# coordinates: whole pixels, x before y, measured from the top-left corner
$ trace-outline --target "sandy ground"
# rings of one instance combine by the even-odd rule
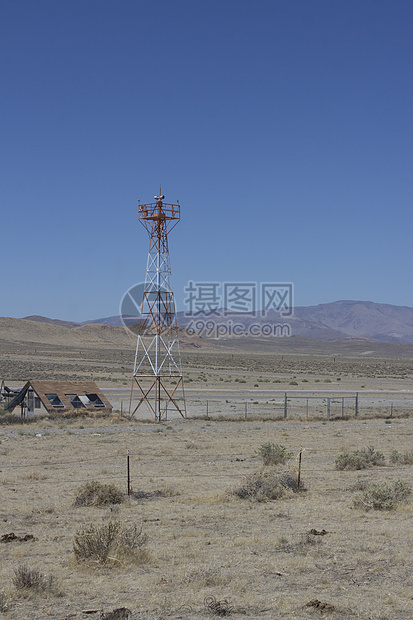
[[[132,618],[201,618],[214,617],[204,606],[204,597],[213,596],[219,601],[228,600],[235,618],[308,618],[321,613],[305,604],[316,599],[334,606],[327,616],[335,618],[411,619],[413,612],[413,585],[410,567],[412,548],[412,508],[410,503],[390,512],[374,511],[366,512],[353,508],[354,487],[360,479],[372,482],[401,480],[412,483],[412,466],[391,465],[388,458],[392,450],[412,450],[413,424],[411,420],[386,420],[303,423],[185,421],[177,420],[158,425],[99,419],[94,421],[50,422],[1,429],[1,535],[12,532],[18,535],[33,534],[35,541],[0,544],[2,594],[13,606],[4,618],[82,618],[86,609],[106,610],[125,606],[133,612]],[[78,530],[92,523],[102,524],[115,519],[127,524],[137,523],[147,536],[148,563],[140,565],[116,563],[108,566],[76,564],[73,552],[73,537]],[[297,496],[264,503],[236,498],[229,493],[249,474],[263,467],[257,452],[266,441],[281,444],[293,452],[292,471],[296,471],[298,451],[303,447],[302,480],[307,490]],[[72,506],[78,487],[91,479],[114,484],[126,491],[126,456],[129,449],[132,489],[155,494],[147,499],[127,499],[122,505],[100,508]],[[386,455],[386,465],[359,472],[335,470],[334,460],[342,450],[360,448],[371,444]],[[57,579],[57,592],[23,595],[12,586],[13,571],[22,564]],[[307,538],[312,528],[329,534]]]
[[[352,506],[359,483],[403,481],[413,485],[412,466],[390,464],[391,451],[412,451],[413,424],[410,410],[413,385],[413,361],[409,356],[391,357],[359,346],[338,356],[334,345],[317,352],[232,350],[225,346],[192,347],[190,343],[183,347],[183,368],[188,401],[188,420],[176,416],[155,426],[146,415],[132,421],[117,414],[109,418],[41,420],[23,425],[0,426],[0,534],[33,535],[35,540],[0,543],[0,608],[5,619],[40,619],[96,618],[120,606],[131,609],[131,619],[183,618],[189,620],[219,616],[205,607],[205,598],[212,595],[217,602],[228,600],[229,616],[243,618],[359,618],[375,620],[412,619],[413,584],[410,570],[413,534],[411,501],[392,511],[363,511]],[[18,335],[0,341],[0,376],[13,386],[29,379],[94,379],[106,392],[117,410],[128,397],[134,351],[133,343],[112,341],[97,345],[93,331],[90,341],[42,344],[40,340],[20,342]],[[110,562],[106,565],[76,563],[72,547],[75,533],[91,524],[102,525],[112,520],[140,526],[147,537],[147,563]],[[283,444],[294,456],[286,467],[297,475],[297,455],[303,447],[302,478],[307,491],[274,501],[242,500],[231,494],[249,474],[262,470],[259,448],[267,442]],[[73,505],[79,486],[91,480],[115,484],[126,492],[126,454],[130,450],[132,490],[150,494],[146,498],[128,499],[119,506],[78,508]],[[385,455],[385,465],[357,472],[335,470],[335,458],[341,451],[373,446]],[[56,588],[43,593],[21,592],[12,585],[13,572],[22,564],[56,578]],[[360,417],[355,420],[350,405],[341,419],[341,395],[360,394]],[[283,421],[283,392],[288,391],[289,417]],[[306,603],[317,600],[332,606],[324,610]],[[307,419],[306,399],[317,393],[320,400],[311,402]],[[307,535],[312,528],[328,532],[325,536]],[[326,415],[327,398],[331,398],[331,420]],[[85,609],[97,612],[86,616]]]

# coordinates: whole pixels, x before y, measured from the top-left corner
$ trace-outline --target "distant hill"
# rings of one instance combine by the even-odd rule
[[[129,346],[133,341],[130,335],[123,329],[106,325],[83,325],[77,324],[69,326],[45,320],[31,319],[0,318],[0,343],[5,342],[48,344],[60,346],[71,346],[83,349],[97,347]]]
[[[413,343],[413,308],[365,301],[343,300],[329,303],[305,307],[296,307],[292,317],[283,318],[271,310],[266,317],[246,317],[241,314],[231,317],[233,321],[238,321],[247,325],[258,322],[265,323],[288,324],[294,336],[325,340],[337,340],[350,337],[357,338],[365,338],[379,342],[402,343]],[[120,316],[114,316],[86,321],[82,323],[77,323],[39,316],[32,316],[24,318],[33,321],[46,322],[71,328],[75,328],[81,325],[102,324],[112,326],[121,326],[122,322]],[[189,324],[191,317],[186,317],[183,312],[178,312],[178,323],[182,328]],[[225,317],[217,320],[217,322],[226,321]],[[198,314],[197,318],[203,319]]]
[[[48,323],[56,325],[60,325],[65,327],[69,327],[69,328],[78,326],[80,323],[73,322],[56,319],[50,319],[50,318],[38,315],[33,315],[29,316],[23,317],[24,320],[36,321],[41,322]]]
[[[37,317],[21,319],[0,317],[0,349],[9,343],[20,344],[26,343],[31,346],[46,345],[77,348],[81,350],[93,348],[124,348],[133,350],[136,346],[136,335],[121,327],[99,323],[82,324],[60,321],[53,319],[49,320],[45,317]],[[188,336],[183,329],[179,335],[181,349],[196,349],[200,348],[207,349],[211,346],[209,342],[197,335]]]
[[[295,307],[294,316],[300,318],[324,325],[329,328],[341,332],[347,336],[367,338],[381,342],[400,342],[413,343],[413,308],[365,301],[357,301],[344,300],[335,302],[306,307]]]
[[[229,317],[234,321],[238,321],[248,325],[252,323],[266,323],[289,324],[293,335],[316,339],[321,339],[364,338],[380,342],[413,343],[413,308],[365,301],[358,301],[344,300],[315,306],[301,307],[295,307],[292,317],[280,317],[278,313],[270,310],[265,317],[246,317],[241,314]],[[184,323],[188,324],[191,319],[183,317],[179,319]],[[224,318],[217,318],[218,323],[227,320]]]
[[[89,320],[82,323],[82,324],[86,325],[87,324],[104,324],[118,327],[123,326],[122,320],[120,316],[117,315],[113,316],[104,318]]]
[[[39,315],[32,315],[30,316],[23,317],[23,319],[28,320],[49,323],[57,325],[60,325],[71,328],[72,327],[77,327],[81,325],[97,324],[101,324],[115,326],[123,326],[122,320],[119,315],[97,319],[89,320],[81,322],[74,322],[61,320],[57,319],[53,319]]]

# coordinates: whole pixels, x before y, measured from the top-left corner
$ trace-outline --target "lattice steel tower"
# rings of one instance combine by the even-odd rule
[[[164,203],[161,190],[159,196],[155,196],[156,203],[138,204],[138,218],[148,232],[150,240],[140,322],[138,326],[138,337],[131,391],[129,412],[133,416],[141,405],[145,404],[156,422],[160,422],[167,414],[168,410],[177,410],[185,419],[186,408],[175,304],[171,281],[171,271],[168,246],[168,235],[180,220],[180,205]],[[134,407],[134,391],[138,391],[137,403]]]

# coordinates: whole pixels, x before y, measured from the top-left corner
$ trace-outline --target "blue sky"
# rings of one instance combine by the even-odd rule
[[[413,3],[409,0],[256,0],[133,0],[1,0],[0,11],[1,88],[0,93],[0,180],[2,279],[0,315],[20,317],[36,313],[61,319],[84,320],[117,314],[122,293],[144,278],[148,243],[146,232],[137,220],[136,202],[151,202],[161,183],[168,202],[181,201],[181,221],[170,237],[173,282],[179,309],[183,309],[183,289],[188,281],[294,282],[296,305],[313,305],[347,298],[413,306],[412,270],[413,124]]]

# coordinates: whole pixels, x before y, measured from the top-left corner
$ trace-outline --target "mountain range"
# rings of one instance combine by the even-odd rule
[[[240,314],[231,316],[231,320],[241,322],[245,325],[253,323],[259,323],[289,325],[294,336],[303,336],[315,339],[332,340],[337,340],[350,337],[357,338],[365,338],[381,342],[396,342],[413,343],[413,308],[365,301],[343,300],[314,306],[295,307],[291,317],[282,317],[276,312],[271,310],[264,316],[250,317]],[[45,322],[68,327],[76,327],[89,324],[102,324],[114,326],[122,326],[122,320],[120,316],[114,316],[91,320],[80,323],[32,315],[23,318],[28,320]],[[193,320],[212,319],[201,315],[189,316],[180,311],[177,315],[179,327],[185,327]],[[228,319],[224,317],[217,317],[217,324]]]

